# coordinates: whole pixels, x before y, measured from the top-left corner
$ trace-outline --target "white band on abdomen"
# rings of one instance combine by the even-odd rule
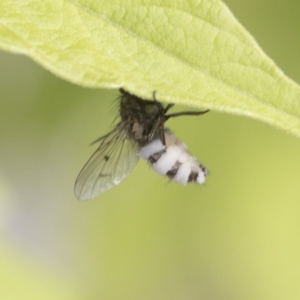
[[[147,159],[154,154],[159,152],[165,149],[165,147],[162,143],[160,139],[157,139],[153,141],[145,146],[141,148],[139,154],[142,158]]]

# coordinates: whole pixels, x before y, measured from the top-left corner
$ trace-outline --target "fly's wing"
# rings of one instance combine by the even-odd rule
[[[95,197],[118,184],[126,177],[127,177],[139,160],[138,151],[138,145],[134,142],[128,139],[126,129],[124,129],[124,125],[120,123],[108,134],[102,138],[101,144],[83,168],[77,178],[75,185],[75,195],[80,200],[88,200]]]

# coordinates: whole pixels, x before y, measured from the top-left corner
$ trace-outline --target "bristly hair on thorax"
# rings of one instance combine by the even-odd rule
[[[167,114],[170,108],[174,106],[174,104],[168,104],[165,108],[160,102],[156,100],[156,91],[153,92],[153,100],[148,100],[140,98],[128,92],[122,88],[119,90],[121,94],[120,99],[120,112],[121,120],[128,123],[129,127],[129,137],[136,141],[141,146],[153,139],[159,137],[165,146],[164,128],[164,124],[169,118],[186,115],[200,115],[208,112],[208,110],[204,111],[188,111],[170,114]]]

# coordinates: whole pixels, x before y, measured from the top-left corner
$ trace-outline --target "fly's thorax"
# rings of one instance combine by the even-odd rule
[[[140,149],[139,155],[148,161],[154,170],[161,175],[165,175],[174,181],[185,185],[189,182],[195,182],[200,184],[204,183],[207,173],[207,169],[194,158],[188,151],[186,146],[181,142],[167,129],[165,131],[165,146],[159,138],[154,139]]]
[[[129,138],[134,140],[139,143],[140,146],[144,145],[149,141],[149,137],[151,134],[151,139],[156,137],[159,133],[159,128],[158,123],[163,119],[164,115],[164,109],[161,103],[157,101],[145,100],[139,98],[123,90],[121,95],[120,102],[120,114],[122,122],[126,122],[128,125],[128,130]]]

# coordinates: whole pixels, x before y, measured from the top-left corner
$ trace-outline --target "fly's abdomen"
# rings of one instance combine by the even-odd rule
[[[153,140],[141,148],[139,153],[141,157],[147,160],[155,171],[161,175],[165,175],[174,181],[184,185],[190,182],[195,182],[199,184],[203,184],[207,174],[207,169],[196,160],[187,150],[186,146],[182,143],[168,130],[166,130],[165,135],[166,145],[163,145],[160,139]]]

